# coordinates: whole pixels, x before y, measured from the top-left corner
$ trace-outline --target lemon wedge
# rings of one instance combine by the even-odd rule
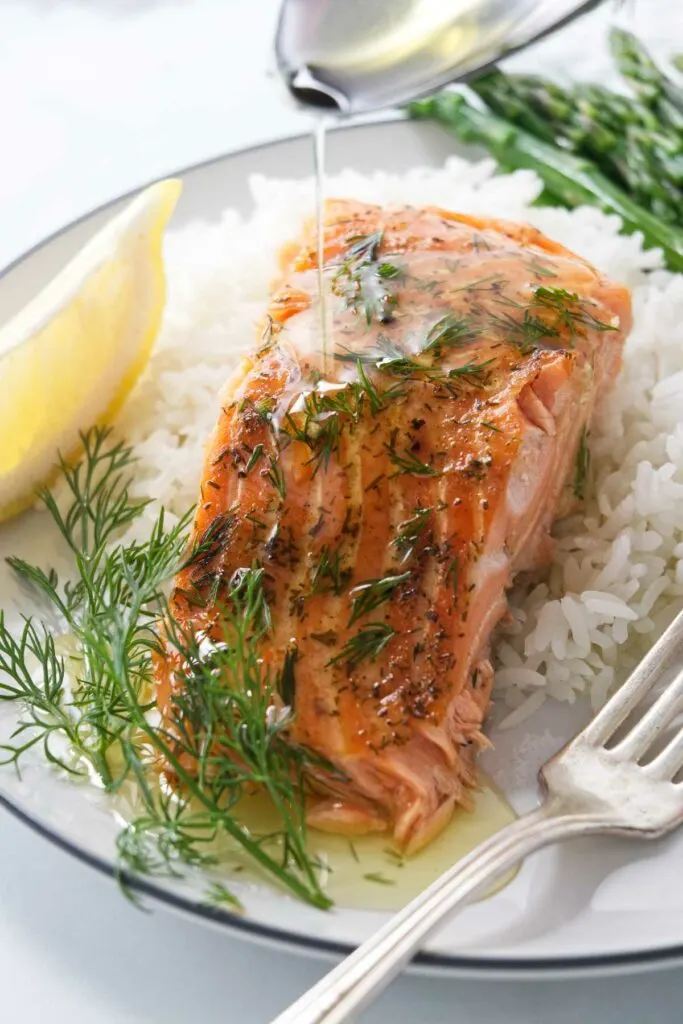
[[[165,298],[165,281],[162,252],[163,234],[181,192],[182,182],[170,178],[146,189],[104,227],[33,301],[0,330],[0,523],[32,504],[37,488],[51,478],[59,453],[69,458],[79,447],[79,433],[98,423],[108,422],[121,406],[148,361],[161,321]]]

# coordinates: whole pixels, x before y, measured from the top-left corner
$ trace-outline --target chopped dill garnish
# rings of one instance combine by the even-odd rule
[[[449,386],[455,381],[466,383],[474,388],[485,386],[489,382],[491,369],[495,364],[495,359],[491,358],[481,363],[468,363],[449,369],[445,376],[447,381],[439,380],[439,383]]]
[[[493,274],[467,282],[451,291],[456,292],[465,292],[469,294],[477,294],[482,291],[487,292],[497,292],[505,283],[505,279],[497,274]]]
[[[541,307],[553,311],[556,315],[556,326],[568,329],[573,336],[577,333],[581,333],[581,328],[587,328],[601,333],[618,330],[615,325],[598,320],[590,311],[588,307],[596,304],[589,300],[583,300],[576,294],[563,289],[550,287],[537,287],[534,292],[534,302]]]
[[[533,315],[527,307],[521,320],[506,312],[499,314],[489,314],[493,324],[499,328],[505,340],[517,346],[524,355],[530,354],[535,349],[545,340],[559,335],[557,328],[547,323],[539,317]]]
[[[467,363],[444,371],[441,366],[423,362],[409,355],[402,354],[397,356],[384,356],[377,361],[376,366],[380,370],[405,379],[422,380],[444,388],[450,395],[457,396],[466,388],[483,388],[489,383],[491,370],[495,362],[493,358],[480,363]]]
[[[439,471],[428,463],[421,460],[411,451],[406,448],[403,452],[399,452],[390,444],[385,444],[384,446],[391,462],[397,467],[394,475],[406,474],[422,476],[440,476]]]
[[[268,460],[270,469],[264,474],[271,483],[277,492],[281,500],[284,500],[286,496],[286,482],[283,470],[277,457],[271,455]]]
[[[394,264],[387,262],[380,262],[377,267],[377,272],[381,278],[393,280],[398,279],[404,276],[404,270],[400,267]]]
[[[262,457],[264,452],[264,444],[257,444],[253,449],[247,462],[244,471],[245,475],[248,475],[251,471],[258,463]]]
[[[456,555],[452,560],[447,571],[445,579],[446,583],[451,585],[454,595],[457,595],[460,572],[460,560]]]
[[[348,845],[352,856],[356,863],[360,863],[360,859],[354,844],[351,840],[348,840]]]
[[[396,881],[388,878],[379,872],[371,872],[363,875],[364,880],[378,884],[389,886],[396,885]]]
[[[338,453],[345,426],[358,423],[366,412],[374,416],[387,408],[388,403],[404,395],[403,385],[397,384],[383,390],[378,389],[366,372],[362,362],[357,360],[358,380],[349,382],[329,390],[315,390],[302,394],[287,414],[281,430],[282,437],[287,441],[296,441],[307,445],[311,452],[310,462],[314,467],[314,476],[320,467],[327,468],[332,457]]]
[[[576,294],[560,288],[545,286],[534,287],[534,295],[530,307],[525,308],[521,320],[508,313],[490,314],[491,321],[500,328],[506,340],[518,346],[523,354],[529,354],[547,339],[560,338],[562,330],[568,331],[572,342],[577,335],[582,336],[585,328],[601,332],[613,331],[617,329],[614,325],[599,320],[590,311],[588,307],[595,304],[590,300],[583,300]],[[522,310],[522,304],[511,299],[501,297],[500,302]],[[545,316],[540,316],[531,311],[534,307]]]
[[[536,261],[529,261],[528,265],[529,269],[539,277],[553,278],[557,278],[558,274],[550,268]]]
[[[254,403],[254,408],[263,420],[265,422],[270,422],[271,417],[277,401],[272,396],[267,396]]]
[[[434,324],[428,333],[425,343],[421,350],[422,354],[433,351],[438,358],[444,348],[454,348],[461,347],[473,341],[476,337],[476,332],[472,327],[472,323],[463,317],[448,313]]]
[[[352,600],[352,613],[348,625],[353,625],[358,619],[367,614],[389,599],[399,585],[407,580],[411,575],[410,570],[398,575],[390,575],[380,578],[366,580],[353,587],[350,592]]]
[[[169,529],[163,510],[159,512],[146,541],[118,542],[121,530],[141,516],[147,504],[129,495],[131,449],[113,442],[107,429],[95,428],[83,437],[84,457],[75,468],[62,464],[72,503],[63,512],[49,491],[42,497],[72,556],[74,575],[67,580],[17,558],[10,561],[15,572],[47,599],[58,617],[57,632],[70,637],[68,657],[60,654],[51,632],[28,617],[16,633],[0,613],[0,700],[17,704],[21,716],[13,737],[2,746],[5,763],[19,764],[27,750],[38,747],[52,765],[83,777],[96,776],[107,793],[117,793],[126,782],[134,784],[139,807],[116,838],[119,879],[129,893],[129,880],[139,873],[181,877],[188,868],[215,866],[214,841],[225,836],[292,893],[322,909],[331,904],[319,885],[316,866],[305,845],[304,770],[321,764],[319,756],[290,741],[291,713],[274,713],[274,694],[288,672],[269,669],[263,662],[261,645],[271,629],[263,568],[256,564],[223,581],[220,633],[209,638],[178,625],[166,595],[168,587],[182,568],[202,574],[217,533],[229,527],[230,515],[187,553],[190,513]],[[253,785],[269,794],[280,821],[271,837],[255,837],[235,812],[242,793]],[[154,697],[154,661],[167,656],[185,666],[183,685],[169,697],[160,723]],[[174,780],[173,787],[161,787],[158,766],[163,763]]]
[[[346,641],[340,653],[330,660],[329,664],[335,664],[341,662],[346,662],[352,667],[367,659],[374,661],[381,653],[395,634],[396,630],[388,624],[379,622],[365,624],[354,636]]]
[[[376,347],[364,350],[352,350],[339,343],[335,348],[334,357],[337,361],[358,363],[359,361],[364,365],[376,365],[381,358],[401,358],[406,354],[387,333],[379,333],[377,337]]]
[[[393,311],[397,303],[397,298],[385,285],[385,281],[399,279],[402,275],[402,270],[390,262],[379,261],[379,252],[383,239],[383,232],[380,231],[367,236],[360,236],[351,240],[344,259],[333,277],[333,289],[344,298],[348,306],[354,310],[363,312],[368,326],[374,321],[387,324],[393,320]]]
[[[589,435],[586,427],[584,427],[581,432],[577,449],[575,471],[573,485],[573,494],[580,500],[584,500],[586,493],[586,489],[590,468],[591,457],[588,442]]]
[[[311,573],[310,596],[322,593],[332,593],[338,596],[342,594],[346,588],[351,576],[351,571],[343,567],[341,552],[342,543],[339,543],[335,548],[326,545],[322,548],[317,562]]]
[[[238,897],[234,894],[222,883],[216,882],[211,885],[207,891],[205,899],[209,905],[226,906],[230,909],[238,913],[244,913],[244,907]]]
[[[396,536],[392,542],[401,557],[402,562],[408,561],[412,556],[416,547],[422,538],[431,521],[433,507],[425,508],[416,508],[413,516],[398,525]]]

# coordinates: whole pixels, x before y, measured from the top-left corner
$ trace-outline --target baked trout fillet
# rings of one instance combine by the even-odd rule
[[[171,603],[173,626],[201,639],[200,648],[224,642],[223,620],[230,587],[243,569],[261,568],[271,621],[259,644],[260,665],[275,685],[272,713],[286,718],[288,742],[301,745],[321,758],[310,772],[309,825],[354,835],[388,829],[398,847],[413,852],[437,834],[477,784],[476,754],[487,743],[482,729],[491,698],[490,636],[506,609],[506,591],[517,572],[540,570],[552,554],[551,525],[583,496],[586,435],[596,408],[619,372],[622,344],[631,326],[630,295],[581,258],[526,225],[460,215],[434,208],[386,208],[334,200],[326,205],[322,304],[313,228],[281,254],[281,275],[254,351],[227,385],[216,429],[208,445],[193,534],[201,553],[179,574]],[[164,716],[182,696],[189,670],[169,646],[157,665],[158,701]]]

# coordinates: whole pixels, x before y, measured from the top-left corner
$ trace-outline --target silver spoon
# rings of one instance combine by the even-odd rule
[[[357,114],[400,104],[479,71],[504,56],[555,30],[602,0],[284,0],[276,36],[276,52],[279,68],[293,96],[301,104],[335,109],[344,114]]]

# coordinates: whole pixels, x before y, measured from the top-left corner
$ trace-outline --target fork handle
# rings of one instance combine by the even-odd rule
[[[549,844],[581,834],[604,829],[606,824],[593,816],[563,813],[551,798],[536,810],[520,818],[483,843],[449,869],[270,1024],[342,1024],[367,1007],[454,909],[484,890],[528,855]]]

